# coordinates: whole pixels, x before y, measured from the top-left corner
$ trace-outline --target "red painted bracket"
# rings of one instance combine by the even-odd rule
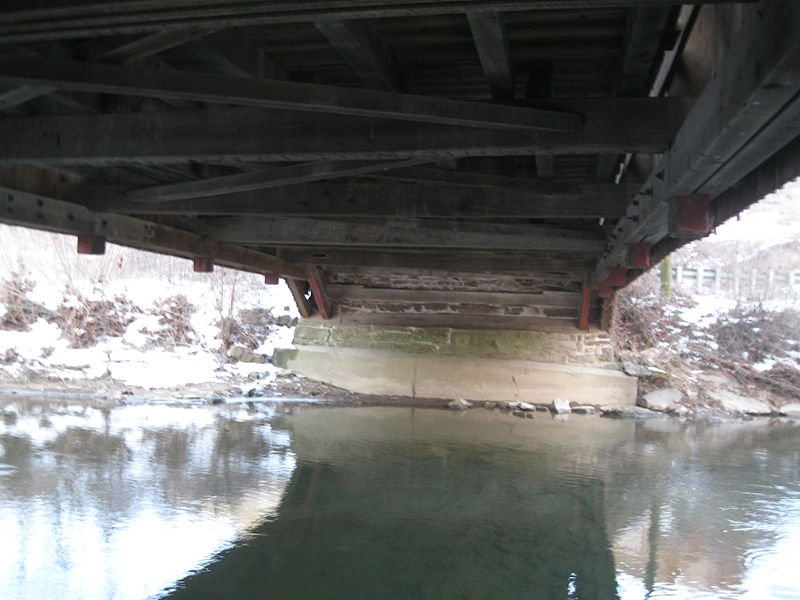
[[[331,311],[326,298],[322,281],[318,270],[314,269],[309,269],[310,272],[308,281],[312,292],[312,297],[315,302],[321,317],[325,320],[329,320],[331,317]]]
[[[279,282],[279,277],[277,274],[269,273],[265,273],[265,278],[264,280],[266,285],[277,285]]]
[[[634,268],[649,268],[651,265],[651,254],[652,244],[648,243],[638,243],[629,245],[630,266]]]
[[[613,296],[614,290],[611,284],[607,282],[598,284],[598,298],[610,298]]]
[[[197,257],[193,259],[193,271],[197,273],[209,273],[213,272],[214,268],[214,263],[212,258],[206,257]]]
[[[622,287],[626,285],[627,281],[627,269],[617,266],[615,267],[608,267],[608,278],[607,283],[614,287]]]
[[[713,218],[711,212],[711,197],[703,194],[692,194],[694,195],[678,196],[674,197],[670,205],[669,222],[669,229],[671,237],[684,238],[691,238],[702,237],[708,234],[713,226]]]
[[[77,237],[77,254],[96,255],[101,255],[105,254],[106,248],[106,239],[104,236],[100,236],[89,234],[79,234]]]

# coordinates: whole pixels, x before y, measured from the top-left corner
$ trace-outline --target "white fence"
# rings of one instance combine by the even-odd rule
[[[672,273],[675,283],[689,291],[732,295],[736,297],[792,296],[797,294],[800,290],[800,270],[784,271],[769,269],[760,270],[756,269],[731,270],[720,268],[714,268],[694,267],[685,265],[677,265],[672,267]]]

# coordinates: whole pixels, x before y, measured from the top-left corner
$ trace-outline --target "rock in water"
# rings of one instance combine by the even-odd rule
[[[535,411],[536,407],[533,405],[529,403],[525,402],[519,402],[516,408],[523,411]]]
[[[673,388],[664,388],[652,391],[637,400],[638,405],[651,410],[664,412],[672,410],[676,404],[682,400],[683,396],[682,392]]]
[[[464,399],[456,399],[448,402],[447,407],[454,410],[464,410],[469,409],[472,405]]]
[[[563,398],[554,398],[552,402],[552,410],[557,414],[568,414],[572,412],[572,410],[569,401]]]
[[[793,417],[793,418],[800,417],[800,403],[789,403],[791,404],[786,404],[780,407],[780,413],[786,416]]]
[[[594,414],[595,410],[595,407],[590,405],[579,405],[581,406],[576,406],[572,408],[573,412],[577,413],[581,413],[589,415]]]
[[[640,406],[622,405],[606,405],[608,406],[603,406],[599,409],[604,416],[623,418],[649,418],[662,417],[666,416],[661,413],[650,410]]]
[[[706,391],[708,396],[719,403],[725,411],[733,413],[752,415],[770,415],[775,411],[766,403],[757,399],[741,396],[727,390],[717,390]]]

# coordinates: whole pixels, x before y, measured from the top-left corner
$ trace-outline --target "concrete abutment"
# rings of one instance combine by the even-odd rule
[[[560,332],[455,329],[443,327],[413,327],[332,323],[312,319],[303,321],[296,330],[293,347],[276,350],[272,360],[276,364],[308,377],[361,393],[482,401],[524,401],[534,403],[549,403],[557,396],[581,404],[635,404],[638,380],[618,371],[607,333],[597,330],[586,332],[575,330]]]

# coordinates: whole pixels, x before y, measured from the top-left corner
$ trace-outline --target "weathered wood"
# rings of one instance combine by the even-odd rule
[[[276,188],[265,191],[234,193],[205,198],[157,202],[137,202],[125,197],[115,188],[108,190],[101,186],[69,186],[63,192],[65,199],[73,199],[98,210],[131,214],[187,214],[213,216],[238,215],[350,216],[481,219],[505,218],[522,219],[622,218],[635,189],[631,186],[607,184],[586,185],[571,193],[546,193],[513,189],[460,187],[447,184],[365,183],[319,183]]]
[[[535,156],[536,170],[537,176],[544,179],[552,178],[554,174],[554,158],[552,153],[542,152],[537,152]]]
[[[402,303],[472,303],[498,305],[521,305],[535,307],[563,307],[576,308],[580,306],[581,294],[572,292],[559,292],[549,291],[537,294],[529,293],[437,290],[374,288],[352,285],[333,284],[326,287],[331,298],[338,301],[347,299],[351,300]]]
[[[500,330],[504,329],[537,331],[559,333],[571,333],[580,331],[576,328],[577,310],[574,315],[557,318],[486,315],[462,314],[433,313],[425,314],[401,313],[378,313],[348,312],[341,314],[338,318],[341,323],[408,326],[425,327],[447,327],[459,329],[491,329]]]
[[[175,201],[190,198],[199,198],[266,189],[339,177],[359,175],[422,164],[429,159],[410,159],[405,161],[353,162],[319,162],[283,167],[202,180],[134,190],[126,194],[127,199],[133,202],[155,203]]]
[[[204,221],[203,231],[209,238],[221,242],[252,245],[300,245],[325,246],[447,248],[529,250],[542,250],[584,252],[601,252],[604,243],[595,235],[575,231],[565,232],[544,227],[528,227],[529,234],[490,233],[479,231],[457,231],[419,227],[415,228],[296,218],[256,218],[222,217]]]
[[[320,1],[306,3],[249,1],[192,2],[188,0],[172,0],[155,3],[150,0],[129,0],[125,2],[97,2],[65,0],[38,1],[34,10],[26,0],[5,0],[0,11],[0,42],[34,41],[130,33],[141,33],[183,28],[187,25],[215,28],[327,20],[361,19],[465,13],[473,10],[526,11],[559,8],[572,10],[633,6],[672,6],[675,0],[508,0],[491,2],[471,0],[448,0],[437,2],[423,2],[408,0],[375,0],[354,4]],[[729,0],[705,0],[706,4]]]
[[[755,164],[749,164],[750,169],[770,156],[778,148],[753,144],[751,139],[800,93],[800,35],[800,4],[792,0],[774,0],[760,5],[760,9],[750,13],[725,56],[724,60],[696,102],[676,137],[666,165],[669,193],[680,195],[702,192],[717,195],[736,182],[744,173],[730,171],[728,180],[717,177],[711,189],[704,184],[746,145]]]
[[[659,51],[663,50],[662,45],[662,38],[669,33],[667,26],[674,19],[676,12],[675,8],[666,6],[654,7],[641,6],[631,9],[629,15],[619,90],[620,94],[624,96],[649,96],[650,89]]]
[[[102,44],[92,49],[87,53],[90,60],[94,61],[114,63],[121,65],[127,65],[170,49],[207,35],[212,32],[208,30],[199,30],[192,28],[187,28],[182,30],[172,30],[159,32],[121,43],[114,40]]]
[[[488,82],[492,97],[497,101],[504,102],[513,99],[515,92],[515,77],[511,59],[509,43],[504,22],[500,13],[493,11],[467,12],[467,18],[482,67]]]
[[[628,210],[627,215],[611,233],[608,246],[596,269],[598,280],[602,280],[609,266],[623,264],[627,245],[642,242],[658,244],[668,235],[667,222],[671,198],[697,193],[706,193],[713,198],[734,185],[750,170],[769,158],[779,147],[767,144],[796,134],[790,130],[779,131],[793,121],[793,98],[800,87],[800,39],[791,32],[800,29],[800,7],[797,3],[781,0],[764,4],[763,10],[751,11],[717,69],[677,134],[674,145],[657,166]],[[736,156],[743,151],[750,162],[746,166]],[[739,172],[727,167],[729,163],[746,170]],[[780,124],[774,129],[769,125],[774,119]],[[765,143],[748,145],[755,138]],[[764,131],[764,137],[759,137],[759,131]]]
[[[189,258],[200,256],[212,257],[217,264],[260,273],[269,272],[280,273],[283,277],[306,278],[305,270],[270,255],[245,248],[217,243],[194,233],[121,215],[93,212],[82,206],[6,187],[0,187],[0,222],[67,234],[88,234],[103,237],[112,243]]]
[[[386,55],[372,35],[365,23],[361,22],[330,20],[315,20],[315,26],[351,66],[356,73],[372,88],[387,91],[396,91],[401,89],[399,73],[394,66],[393,58]]]
[[[6,110],[18,106],[36,98],[48,94],[56,89],[48,86],[22,85],[0,93],[0,110]]]
[[[197,161],[257,162],[335,160],[391,160],[428,157],[450,159],[471,156],[497,156],[530,155],[538,151],[567,154],[642,152],[664,152],[676,128],[674,111],[678,106],[670,99],[625,99],[620,101],[588,100],[569,104],[584,107],[587,121],[581,131],[568,135],[551,132],[519,132],[455,127],[443,125],[401,123],[389,120],[368,120],[290,111],[233,108],[226,110],[202,110],[0,119],[0,139],[15,140],[0,147],[0,165],[19,164],[152,164]],[[618,127],[626,110],[625,127]]]
[[[579,128],[582,120],[580,115],[566,112],[518,107],[502,107],[484,103],[472,103],[421,96],[283,81],[265,80],[261,81],[211,74],[149,71],[120,66],[69,61],[55,61],[32,58],[0,58],[0,84],[45,86],[65,90],[130,95],[256,107],[369,117],[506,130],[573,132]]]
[[[360,250],[337,248],[285,248],[280,248],[279,255],[292,264],[313,264],[344,267],[406,268],[439,270],[454,273],[483,273],[496,274],[555,273],[567,280],[581,281],[584,273],[591,272],[596,262],[594,256],[559,253],[533,252],[446,251],[426,252],[401,249],[382,251],[376,249]]]
[[[307,281],[301,280],[297,280],[287,279],[286,282],[299,313],[304,318],[310,318],[313,313],[310,303],[305,294],[308,287]]]
[[[323,273],[315,266],[310,266],[307,268],[309,275],[308,281],[312,292],[312,299],[315,303],[322,319],[329,320],[332,316],[332,312],[328,295],[328,287],[325,282]]]

